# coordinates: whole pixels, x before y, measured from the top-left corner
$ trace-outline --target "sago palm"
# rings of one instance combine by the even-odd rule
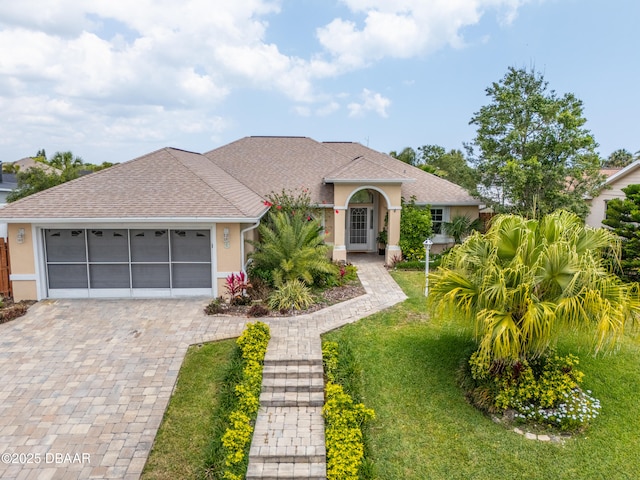
[[[313,285],[315,273],[331,273],[334,268],[327,256],[328,248],[323,242],[322,229],[318,222],[300,214],[288,214],[279,212],[272,215],[271,222],[263,224],[259,227],[260,241],[254,243],[256,249],[252,254],[254,268],[271,271],[275,285],[279,286],[291,280],[299,279],[308,285]]]
[[[441,265],[430,277],[430,304],[441,311],[447,309],[475,324],[480,355],[488,362],[493,360],[510,362],[542,355],[556,339],[563,325],[594,333],[594,349],[598,351],[611,345],[622,335],[625,325],[640,313],[640,304],[637,285],[623,283],[610,269],[611,260],[619,256],[619,241],[609,230],[586,227],[576,215],[565,212],[555,212],[538,221],[511,215],[497,216],[486,235],[475,233],[445,256]]]

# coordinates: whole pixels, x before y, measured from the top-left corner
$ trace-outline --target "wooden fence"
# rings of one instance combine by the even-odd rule
[[[9,258],[8,245],[6,239],[0,237],[0,295],[4,298],[8,297],[12,297],[11,284],[9,280],[10,270]]]

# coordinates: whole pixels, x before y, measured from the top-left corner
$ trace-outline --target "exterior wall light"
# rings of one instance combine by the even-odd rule
[[[223,232],[223,236],[224,248],[226,249],[230,248],[230,233],[229,228],[224,228]]]

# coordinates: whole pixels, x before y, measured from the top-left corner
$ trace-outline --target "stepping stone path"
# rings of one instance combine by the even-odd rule
[[[246,480],[304,479],[317,480],[326,479],[326,453],[322,409],[324,402],[324,383],[320,335],[400,302],[407,298],[375,256],[354,256],[349,258],[358,266],[358,274],[367,294],[312,314],[280,319],[269,319],[271,337],[265,357],[260,407],[250,450]]]

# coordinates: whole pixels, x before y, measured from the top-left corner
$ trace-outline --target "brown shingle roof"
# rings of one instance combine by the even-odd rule
[[[262,199],[272,192],[290,191],[307,188],[313,203],[333,205],[333,180],[390,181],[402,182],[402,193],[405,198],[416,197],[417,202],[435,205],[479,205],[478,201],[469,196],[463,188],[357,143],[321,143],[306,137],[247,137],[202,155],[171,148],[166,148],[38,193],[8,205],[0,211],[0,219],[7,221],[25,221],[33,219],[92,220],[116,221],[121,220],[208,220],[257,219],[267,211]]]
[[[390,156],[371,149],[358,143],[346,142],[328,142],[324,145],[351,158],[362,156],[375,163],[399,175],[415,179],[415,182],[402,183],[402,196],[408,200],[414,195],[418,203],[437,205],[480,205],[479,201],[468,194],[466,190],[458,185],[400,161]]]
[[[306,137],[246,137],[204,154],[212,161],[260,195],[265,196],[272,192],[279,192],[283,189],[294,191],[301,188],[308,188],[313,202],[320,204],[331,204],[333,197],[333,185],[322,180],[336,175],[341,179],[390,179],[403,180],[402,190],[404,198],[415,196],[418,202],[439,205],[479,205],[479,201],[470,196],[462,187],[357,143],[345,142],[331,142],[321,143]]]
[[[0,213],[4,220],[27,219],[102,219],[214,219],[259,218],[267,209],[257,194],[236,180],[202,155],[170,148],[166,148],[35,194],[8,205]]]

